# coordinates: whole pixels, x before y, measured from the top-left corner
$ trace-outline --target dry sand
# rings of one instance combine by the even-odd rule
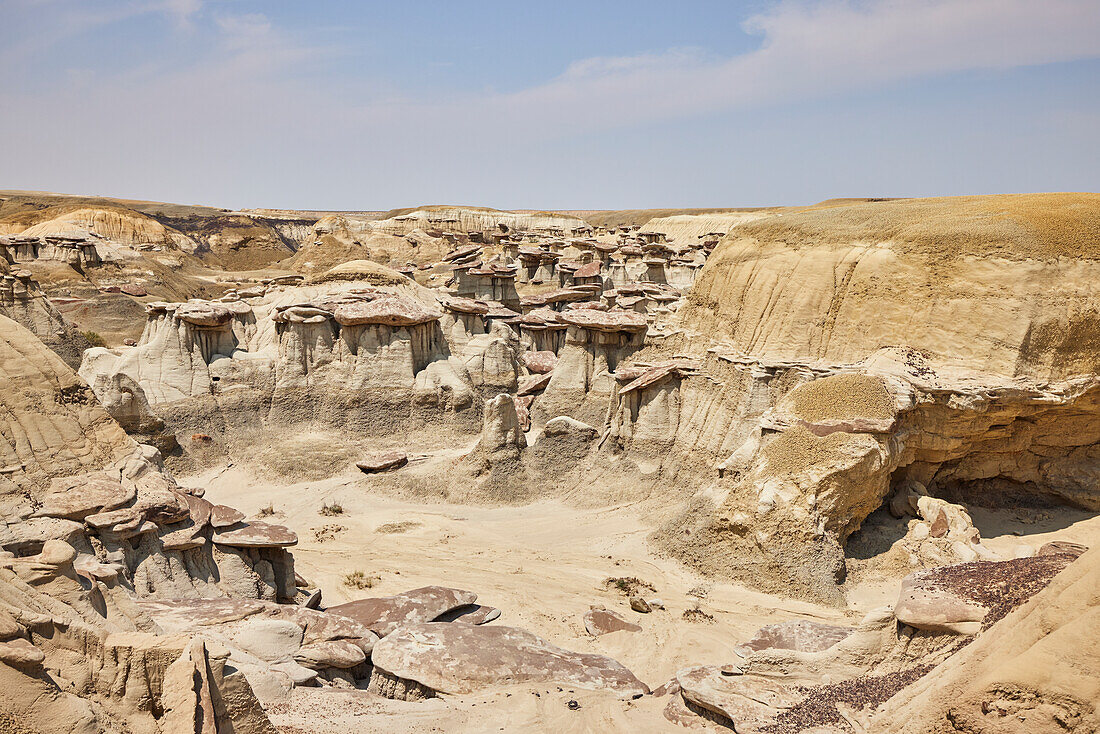
[[[479,602],[503,610],[497,624],[525,628],[567,649],[611,655],[655,689],[682,667],[735,661],[733,649],[763,625],[799,618],[853,625],[867,610],[895,601],[901,574],[875,575],[846,587],[850,608],[842,610],[774,596],[707,579],[650,551],[645,540],[651,530],[641,505],[629,504],[600,509],[581,509],[550,501],[517,508],[417,503],[384,494],[385,481],[350,471],[320,481],[285,484],[256,479],[239,466],[187,478],[185,483],[206,487],[209,500],[234,504],[252,517],[270,505],[275,520],[297,531],[300,541],[294,551],[298,573],[322,589],[325,606],[364,597],[389,595],[434,583],[476,591]],[[361,692],[297,687],[289,701],[270,708],[271,721],[290,734],[325,732],[647,731],[685,731],[662,716],[668,697],[622,702],[608,694],[553,686],[504,687],[483,693],[418,702],[390,701]],[[1051,539],[1065,539],[1092,545],[1100,542],[1100,518],[1065,509],[1035,511],[974,509],[974,516],[989,546],[1006,555],[1022,544],[1036,548]],[[604,584],[612,577],[636,577],[653,585],[666,608],[643,615],[630,610],[626,597]],[[642,633],[616,632],[595,639],[585,633],[581,615],[595,604],[614,609],[643,627]],[[365,590],[346,586],[343,577],[358,570],[374,584]],[[684,612],[697,607],[715,618],[713,624],[686,621]],[[336,504],[344,511],[335,515],[321,515],[321,506]]]
[[[799,617],[849,625],[859,618],[856,614],[763,594],[730,584],[712,582],[648,551],[644,539],[652,529],[641,521],[639,508],[629,505],[603,509],[579,509],[548,501],[516,508],[413,503],[364,491],[364,475],[349,473],[321,481],[282,486],[258,481],[237,467],[189,478],[184,482],[206,487],[210,501],[230,503],[252,516],[271,504],[275,520],[297,531],[300,543],[294,550],[297,572],[322,588],[325,605],[372,596],[383,596],[434,583],[476,591],[480,602],[503,610],[497,624],[525,628],[567,649],[609,655],[621,661],[653,689],[668,681],[678,669],[691,665],[725,663],[735,659],[733,648],[765,624]],[[683,731],[660,714],[668,698],[622,702],[607,694],[547,686],[524,687],[421,703],[383,700],[363,693],[297,688],[292,702],[272,709],[272,721],[290,731],[317,731],[313,716],[322,714],[326,732],[485,731]],[[652,584],[666,608],[643,615],[630,610],[626,597],[604,585],[608,578],[634,576]],[[616,632],[593,639],[584,630],[582,616],[593,604],[615,609],[644,627],[641,633]],[[377,579],[371,588],[360,590],[344,586],[343,576],[356,570]],[[681,615],[696,606],[714,617],[714,623],[689,623]],[[344,509],[340,515],[322,516],[320,507],[335,503]],[[578,710],[568,708],[570,699],[581,703]],[[318,542],[317,533],[334,538]]]

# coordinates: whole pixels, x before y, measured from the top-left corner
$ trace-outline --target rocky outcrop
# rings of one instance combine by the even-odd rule
[[[365,626],[347,617],[297,606],[241,599],[185,599],[137,602],[137,607],[150,618],[162,634],[198,635],[225,650],[223,656],[243,674],[258,697],[266,704],[279,700],[293,687],[339,678],[350,684],[368,677],[370,655],[379,637]]]
[[[435,693],[454,694],[470,693],[490,687],[531,683],[554,683],[595,690],[609,690],[623,697],[629,697],[648,692],[646,686],[618,662],[605,656],[572,652],[559,648],[524,630],[509,627],[438,623],[404,626],[379,642],[372,653],[375,673],[371,681],[371,690],[390,697],[413,698]]]
[[[118,207],[85,207],[59,206],[44,211],[36,216],[36,222],[25,228],[10,229],[12,234],[17,234],[24,238],[40,238],[44,241],[52,237],[69,236],[74,232],[82,233],[90,239],[99,240],[101,246],[108,242],[140,250],[158,247],[168,248],[193,254],[199,246],[196,242],[182,233],[164,225],[155,219],[139,212]]]
[[[93,386],[124,374],[139,385],[151,407],[181,435],[210,432],[209,414],[220,415],[216,424],[271,426],[310,422],[382,432],[403,429],[417,416],[478,416],[473,379],[462,358],[453,355],[441,329],[434,300],[414,286],[373,288],[356,281],[334,281],[316,286],[275,287],[257,298],[181,304],[150,304],[147,327],[137,346],[128,350],[89,350],[81,372]],[[481,382],[514,386],[516,370],[508,345],[495,334],[466,352]]]
[[[329,613],[347,617],[372,630],[380,637],[388,635],[401,626],[434,621],[452,612],[475,604],[478,595],[468,591],[437,586],[430,586],[416,589],[395,596],[363,599],[334,606],[327,609]]]
[[[642,231],[664,234],[666,241],[685,246],[710,238],[719,238],[726,235],[738,226],[774,215],[771,211],[747,211],[745,212],[714,212],[703,214],[681,214],[651,218],[642,227]]]
[[[588,423],[603,424],[611,396],[615,390],[614,371],[644,344],[647,324],[644,315],[626,311],[568,310],[559,314],[559,320],[567,326],[566,336],[553,371],[553,375],[542,396],[536,401],[533,418],[536,425],[540,425],[550,418],[565,415]]]
[[[1009,491],[1092,508],[1097,500],[1087,479],[1096,473],[1098,382],[1092,376],[1051,384],[998,381],[959,369],[936,372],[914,352],[887,350],[864,362],[862,375],[843,371],[814,381],[811,367],[779,366],[798,375],[797,388],[778,394],[766,386],[761,397],[776,406],[752,415],[753,381],[736,383],[729,408],[714,387],[692,378],[676,386],[674,420],[652,421],[665,440],[663,461],[674,467],[712,439],[705,433],[693,433],[694,411],[743,410],[739,430],[744,442],[715,467],[720,475],[708,492],[656,537],[677,555],[707,571],[721,573],[837,600],[835,585],[845,578],[843,546],[853,531],[901,485],[915,482],[929,493],[968,497],[968,501],[996,501],[995,492]],[[991,558],[966,518],[937,498],[928,498],[914,513],[927,518],[923,538],[942,538],[947,559]],[[634,421],[629,393],[622,398],[611,436],[626,446],[647,424]],[[716,364],[708,361],[705,372],[714,377]]]
[[[371,222],[370,227],[376,232],[404,236],[416,230],[439,230],[445,232],[506,232],[516,230],[563,234],[591,229],[584,221],[575,217],[549,213],[520,214],[484,208],[433,206],[403,212],[389,218]]]
[[[1093,550],[1072,562],[1041,591],[978,635],[977,639],[937,667],[935,671],[892,697],[872,720],[876,731],[903,734],[943,730],[1025,731],[1046,734],[1069,732],[1080,734],[1100,728],[1100,666],[1100,653],[1093,630],[1100,612],[1100,550]]]
[[[98,404],[88,386],[54,353],[25,328],[0,315],[0,376],[5,387],[0,392],[0,400],[5,418],[0,420],[4,439],[0,441],[0,500],[5,518],[16,514],[15,507],[23,500],[18,492],[47,485],[49,479],[100,469],[123,459],[134,450],[135,444]]]
[[[583,621],[586,631],[594,637],[618,631],[637,632],[643,629],[638,625],[629,621],[617,612],[603,608],[593,608],[584,614]]]
[[[16,267],[12,272],[4,273],[0,269],[0,316],[6,317],[26,328],[51,349],[69,366],[74,369],[79,367],[83,351],[91,346],[86,337],[58,311],[45,296],[38,283],[28,271]]]

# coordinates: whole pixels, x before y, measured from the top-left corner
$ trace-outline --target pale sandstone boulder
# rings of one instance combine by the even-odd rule
[[[543,427],[542,436],[547,437],[559,437],[574,436],[586,440],[593,440],[599,433],[595,427],[566,416],[558,416],[546,422]]]
[[[366,654],[360,646],[345,640],[331,640],[301,646],[293,655],[294,661],[304,667],[314,670],[321,670],[327,668],[348,669],[362,664],[366,659]]]
[[[471,604],[455,608],[436,617],[433,621],[448,622],[458,622],[477,625],[484,624],[498,619],[502,613],[500,609],[483,605]]]
[[[287,659],[296,654],[302,646],[304,632],[302,627],[290,620],[253,618],[243,623],[229,636],[233,643],[242,650],[263,660],[274,662]]]
[[[430,310],[413,298],[397,295],[383,295],[369,301],[345,304],[337,307],[334,313],[335,320],[343,326],[352,326],[378,324],[396,327],[414,326],[437,320],[441,317],[441,313]]]
[[[538,375],[549,374],[553,369],[557,361],[557,355],[551,351],[529,351],[522,354],[520,359],[530,372]]]
[[[189,302],[179,305],[175,310],[175,317],[186,323],[199,327],[206,327],[213,328],[222,326],[228,323],[233,315],[233,311],[225,305],[208,302]]]
[[[41,507],[34,512],[33,517],[53,517],[80,520],[97,513],[116,509],[134,502],[137,496],[137,488],[132,484],[125,486],[117,476],[101,473],[51,480],[49,491],[40,499]]]
[[[519,421],[514,400],[510,395],[500,394],[486,402],[483,414],[483,423],[482,432],[475,452],[491,457],[502,452],[517,451],[526,447],[524,433],[520,428]]]
[[[735,726],[735,731],[750,734],[764,734],[780,713],[803,699],[790,683],[756,676],[727,675],[720,666],[701,666],[680,670],[675,677],[684,700],[701,708],[719,715],[722,723]]]
[[[298,544],[297,535],[286,527],[257,521],[250,521],[242,526],[229,529],[218,529],[213,537],[213,542],[219,545],[246,548],[279,548],[292,546]]]
[[[245,519],[245,514],[234,508],[219,504],[211,506],[210,513],[210,524],[215,528],[219,529],[232,527]]]
[[[16,667],[33,666],[41,664],[45,659],[44,653],[25,639],[17,638],[0,643],[0,662]]]

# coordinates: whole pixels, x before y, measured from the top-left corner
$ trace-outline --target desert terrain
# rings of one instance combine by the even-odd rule
[[[281,734],[376,732],[641,732],[1085,734],[1100,728],[1100,280],[1100,194],[1066,193],[902,199],[831,199],[814,205],[710,209],[514,211],[445,203],[382,211],[241,210],[16,190],[0,191],[0,493],[0,731],[22,734]]]

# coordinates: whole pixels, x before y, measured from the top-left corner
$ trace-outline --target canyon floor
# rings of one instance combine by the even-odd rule
[[[867,561],[872,579],[846,584],[847,608],[838,608],[766,593],[696,574],[670,558],[655,555],[645,538],[655,529],[644,502],[588,510],[548,501],[509,507],[412,501],[390,487],[383,474],[368,478],[354,468],[320,481],[287,483],[234,465],[180,478],[182,482],[206,487],[209,500],[234,505],[247,514],[287,525],[297,533],[296,569],[320,588],[326,603],[335,604],[367,596],[384,596],[438,583],[476,591],[480,602],[503,610],[498,623],[526,628],[566,649],[604,654],[621,661],[654,690],[673,678],[678,670],[693,665],[723,665],[737,657],[734,649],[762,626],[801,619],[840,625],[855,625],[864,614],[896,599],[900,576]],[[272,722],[287,734],[307,734],[322,725],[330,733],[545,731],[579,732],[684,731],[683,727],[664,718],[665,698],[624,701],[611,694],[554,685],[518,685],[484,693],[424,701],[390,701],[362,692],[328,688],[295,688],[290,699],[267,710]],[[1100,544],[1100,516],[1067,507],[1040,510],[1006,509],[971,510],[985,544],[1009,556],[1022,544],[1037,547],[1057,539],[1092,546]],[[641,632],[615,631],[595,638],[585,631],[582,616],[592,605],[615,609],[643,627]],[[627,598],[606,582],[625,576],[651,583],[665,608],[642,615],[631,610]],[[424,473],[466,452],[451,449],[421,465]],[[344,579],[359,570],[372,580],[369,590],[350,588]],[[684,612],[700,609],[710,618],[686,620]],[[701,719],[697,726],[715,731],[729,730]],[[339,515],[322,515],[322,508],[337,505],[343,510]]]

